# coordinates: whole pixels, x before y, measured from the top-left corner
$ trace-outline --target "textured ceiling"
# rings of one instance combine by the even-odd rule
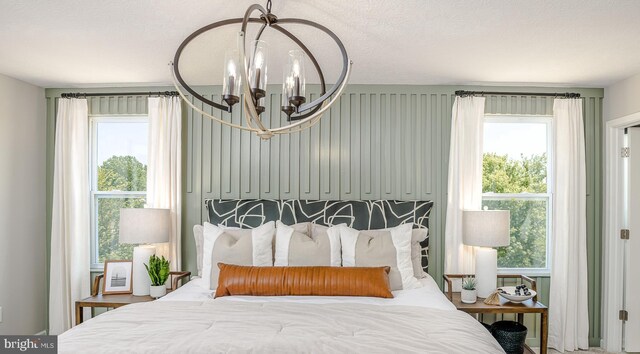
[[[529,0],[441,1],[395,0],[384,1],[364,0],[274,0],[273,11],[280,17],[306,18],[325,25],[342,38],[354,63],[351,83],[417,84],[514,84],[604,86],[640,72],[640,1],[628,0],[606,1],[602,0],[534,1]],[[0,73],[45,87],[66,87],[156,85],[171,83],[167,64],[184,38],[196,29],[213,22],[231,17],[241,17],[252,0],[103,0],[0,0]],[[222,60],[225,48],[234,44],[236,27],[229,28],[199,38],[186,49],[181,66],[188,81],[197,84],[219,83],[222,75]],[[340,65],[337,49],[325,35],[296,26],[291,28],[317,55],[329,82],[333,82],[339,73]],[[270,46],[269,83],[281,82],[282,55],[293,45],[276,33],[266,33]]]

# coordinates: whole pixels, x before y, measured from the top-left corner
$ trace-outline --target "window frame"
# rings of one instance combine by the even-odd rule
[[[90,158],[89,168],[90,182],[90,266],[91,271],[104,271],[104,264],[98,262],[98,254],[99,254],[97,238],[98,238],[97,226],[98,216],[98,203],[99,199],[108,198],[138,198],[142,196],[146,197],[147,191],[97,191],[97,156],[98,152],[97,145],[98,140],[97,136],[99,123],[119,123],[123,122],[136,123],[149,123],[148,115],[90,115],[90,132],[89,136]]]
[[[546,267],[542,268],[504,268],[498,267],[498,274],[521,274],[531,276],[550,276],[552,267],[551,258],[553,234],[552,230],[553,202],[553,179],[554,173],[553,169],[554,161],[553,138],[553,116],[547,115],[537,115],[485,114],[483,125],[484,130],[484,123],[527,123],[546,124],[547,148],[547,192],[545,193],[482,193],[482,201],[487,200],[547,200],[547,205],[546,228],[547,232],[546,239]],[[484,154],[484,141],[483,143],[483,156]]]

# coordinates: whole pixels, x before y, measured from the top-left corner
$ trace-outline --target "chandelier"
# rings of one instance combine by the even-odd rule
[[[352,63],[343,44],[337,36],[327,28],[310,20],[291,18],[279,18],[271,12],[271,0],[267,0],[266,8],[256,4],[249,6],[243,18],[228,19],[216,22],[199,29],[187,37],[178,48],[171,66],[174,86],[185,102],[193,109],[204,116],[230,127],[253,132],[266,141],[277,134],[288,134],[306,129],[317,123],[325,112],[337,101],[346,86],[351,69]],[[187,84],[180,73],[179,65],[181,54],[190,42],[204,33],[223,26],[241,24],[240,30],[237,35],[237,48],[230,49],[225,52],[222,92],[219,103],[208,99],[199,94]],[[283,72],[282,95],[280,109],[287,117],[288,124],[278,127],[266,127],[260,117],[265,110],[264,100],[266,95],[268,62],[268,44],[260,38],[267,28],[274,29],[290,39],[298,48],[289,51]],[[307,25],[326,33],[336,44],[342,56],[342,70],[336,83],[327,91],[324,75],[317,60],[301,40],[282,26],[287,24]],[[183,90],[187,91],[193,97],[205,104],[227,112],[232,112],[235,105],[241,103],[244,107],[245,123],[237,124],[217,117],[206,112],[187,99]],[[309,102],[305,94],[305,62],[308,60],[316,71],[320,82],[320,97]],[[249,24],[260,24],[255,39],[250,41],[247,52],[246,32]],[[260,13],[258,18],[250,17],[256,11]]]

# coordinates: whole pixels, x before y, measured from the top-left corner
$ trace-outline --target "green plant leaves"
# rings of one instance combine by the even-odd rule
[[[164,258],[164,255],[160,258],[153,254],[149,259],[149,264],[144,264],[150,278],[152,286],[157,286],[164,285],[169,277],[170,273],[170,262]]]
[[[466,290],[475,290],[476,288],[477,281],[476,280],[474,277],[464,277],[462,283],[462,288]]]

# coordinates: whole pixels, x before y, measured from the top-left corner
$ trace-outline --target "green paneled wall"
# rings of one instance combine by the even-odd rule
[[[433,200],[435,204],[431,217],[429,273],[441,284],[443,271],[445,210],[451,111],[455,90],[490,90],[486,87],[450,86],[350,85],[337,104],[312,129],[263,141],[253,135],[212,122],[184,105],[183,130],[183,268],[196,272],[195,247],[190,229],[207,218],[203,200],[207,198],[376,199]],[[600,345],[602,181],[602,89],[566,89],[519,87],[491,87],[490,91],[553,92],[557,90],[579,92],[584,98],[588,181],[588,238],[590,335],[591,345]],[[552,115],[553,97],[509,96],[487,96],[486,113]],[[89,99],[90,114],[146,114],[146,96],[127,97],[98,97]],[[118,92],[118,88],[81,90],[47,89],[49,158],[48,201],[51,206],[52,158],[56,99],[64,92]],[[275,126],[285,123],[279,112],[279,87],[274,87],[266,100],[265,122]],[[527,316],[526,323],[530,330],[530,343],[537,346],[539,323],[533,316]],[[542,301],[548,303],[549,277],[537,277]],[[199,91],[209,98],[219,100],[220,87],[202,87]],[[239,108],[229,118],[227,112],[222,115],[238,123],[243,119]],[[139,92],[166,90],[158,87],[142,87]],[[317,95],[317,87],[311,87],[310,92]]]

